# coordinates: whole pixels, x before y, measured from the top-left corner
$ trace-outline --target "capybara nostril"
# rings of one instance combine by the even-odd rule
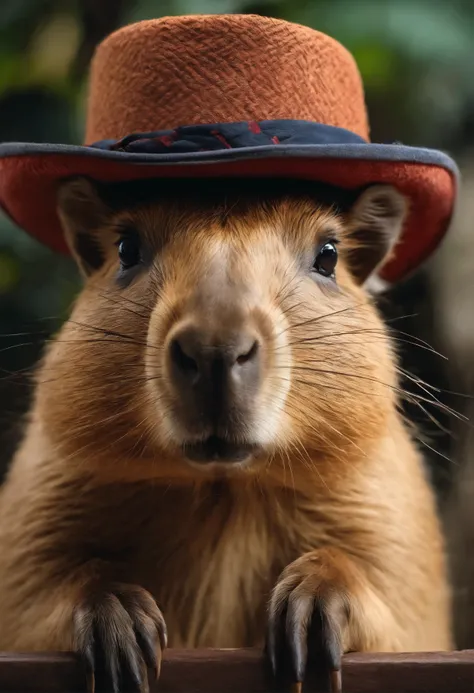
[[[243,349],[241,354],[236,357],[236,363],[242,365],[249,362],[255,361],[259,356],[258,352],[259,350],[259,344],[257,340],[254,340],[252,345],[249,350]]]
[[[171,341],[169,348],[170,354],[170,359],[174,369],[180,373],[184,377],[194,380],[199,375],[199,369],[197,361],[192,357],[193,350],[192,345],[188,344],[182,340],[176,338]]]

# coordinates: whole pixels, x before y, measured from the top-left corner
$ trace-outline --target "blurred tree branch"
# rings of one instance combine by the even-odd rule
[[[83,33],[81,43],[71,68],[71,78],[75,81],[82,81],[86,73],[95,48],[100,41],[119,26],[126,6],[130,4],[127,0],[78,0],[78,18],[81,23]]]

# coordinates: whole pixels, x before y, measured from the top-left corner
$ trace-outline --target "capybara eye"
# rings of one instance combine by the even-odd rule
[[[120,238],[118,245],[118,252],[121,265],[123,269],[128,269],[140,263],[141,259],[140,245],[138,237],[134,234],[128,234]]]
[[[337,263],[338,255],[337,249],[335,243],[329,242],[323,245],[318,254],[313,265],[313,269],[320,274],[326,277],[330,277],[334,276],[335,268]]]

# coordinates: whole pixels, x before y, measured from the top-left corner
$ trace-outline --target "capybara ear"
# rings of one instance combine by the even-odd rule
[[[359,284],[365,283],[391,254],[400,236],[408,211],[408,202],[404,196],[393,187],[389,185],[372,185],[362,192],[350,209],[348,215],[348,235],[350,242],[350,251],[349,264]]]
[[[76,177],[62,182],[58,188],[57,197],[57,210],[69,248],[83,275],[88,276],[101,267],[105,259],[105,254],[101,236],[101,227],[110,216],[111,211],[101,198],[95,184],[89,179],[85,177]]]

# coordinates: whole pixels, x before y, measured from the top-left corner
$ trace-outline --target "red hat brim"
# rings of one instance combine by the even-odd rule
[[[56,209],[56,189],[60,180],[73,176],[84,175],[103,182],[115,182],[149,178],[256,177],[283,177],[318,181],[347,189],[355,189],[374,183],[391,184],[409,199],[409,213],[401,238],[394,255],[380,270],[380,278],[389,283],[400,280],[415,269],[435,250],[448,228],[453,212],[459,174],[455,163],[449,156],[434,150],[393,145],[361,144],[247,147],[242,149],[181,154],[141,154],[95,149],[91,147],[60,145],[19,144],[0,144],[0,205],[11,219],[33,237],[58,252],[68,253]]]

